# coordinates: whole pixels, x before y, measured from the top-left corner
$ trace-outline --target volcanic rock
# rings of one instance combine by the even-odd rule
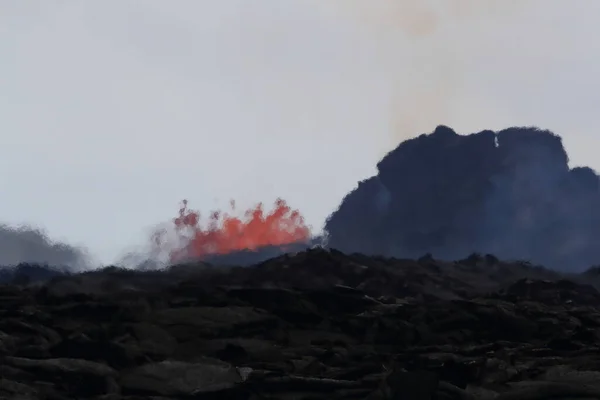
[[[600,277],[591,270],[582,274],[564,274],[521,262],[504,262],[492,256],[472,255],[456,262],[440,261],[429,255],[416,260],[375,257],[322,249],[281,256],[250,267],[213,268],[204,264],[177,266],[161,271],[126,271],[113,268],[67,276],[58,276],[45,283],[0,285],[0,399],[266,399],[497,399],[600,399]]]

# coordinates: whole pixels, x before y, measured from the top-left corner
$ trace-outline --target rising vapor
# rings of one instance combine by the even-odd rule
[[[391,135],[385,147],[394,146],[420,132],[426,132],[440,123],[450,122],[456,125],[454,113],[458,99],[464,98],[464,87],[469,74],[469,58],[475,56],[465,49],[481,47],[483,32],[490,25],[497,24],[504,29],[519,15],[525,13],[531,4],[531,0],[516,1],[506,0],[374,0],[370,1],[354,0],[314,0],[315,6],[324,14],[336,19],[346,19],[357,26],[365,35],[378,44],[382,56],[389,65],[392,91],[390,131]],[[486,105],[473,104],[480,109]],[[477,120],[477,113],[473,113],[473,120]],[[486,125],[484,121],[472,121]]]
[[[82,270],[90,267],[90,259],[86,250],[72,245],[51,240],[43,230],[28,226],[12,227],[4,224],[0,226],[0,268],[5,267],[11,267],[23,263],[46,265],[61,267],[66,267],[72,270]]]

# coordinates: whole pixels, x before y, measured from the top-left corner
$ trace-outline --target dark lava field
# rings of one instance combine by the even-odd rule
[[[26,275],[15,275],[12,283],[0,286],[0,399],[257,399],[346,399],[467,400],[600,399],[600,294],[596,288],[600,282],[600,271],[593,268],[583,273],[566,275],[523,262],[504,262],[492,256],[473,255],[460,261],[446,262],[426,256],[416,260],[350,255],[333,250],[314,249],[292,255],[285,255],[248,267],[216,267],[196,262],[159,271],[134,271],[115,268],[29,281]]]

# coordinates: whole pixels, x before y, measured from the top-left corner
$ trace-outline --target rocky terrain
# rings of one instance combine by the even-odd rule
[[[271,259],[251,267],[216,267],[200,263],[175,266],[163,271],[131,271],[114,268],[74,275],[46,276],[44,280],[29,281],[26,267],[9,283],[0,286],[0,398],[5,399],[332,399],[477,400],[600,399],[600,294],[596,289],[600,281],[598,269],[567,276],[522,262],[501,262],[493,256],[473,255],[457,262],[443,262],[428,256],[413,260],[347,255],[333,250],[317,249]]]

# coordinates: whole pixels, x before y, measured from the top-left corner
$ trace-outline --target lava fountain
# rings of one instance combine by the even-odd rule
[[[174,263],[192,259],[201,260],[211,256],[245,250],[256,250],[262,247],[271,246],[285,247],[289,245],[310,242],[311,232],[300,212],[289,207],[283,199],[277,199],[271,211],[265,212],[262,202],[245,212],[243,217],[234,216],[236,209],[234,200],[230,202],[231,213],[216,211],[212,212],[206,224],[202,224],[200,212],[188,208],[188,200],[183,200],[178,216],[173,221],[175,233],[178,242],[182,244],[169,252],[170,263]],[[160,232],[155,235],[154,239],[157,246],[164,248],[166,235]]]

